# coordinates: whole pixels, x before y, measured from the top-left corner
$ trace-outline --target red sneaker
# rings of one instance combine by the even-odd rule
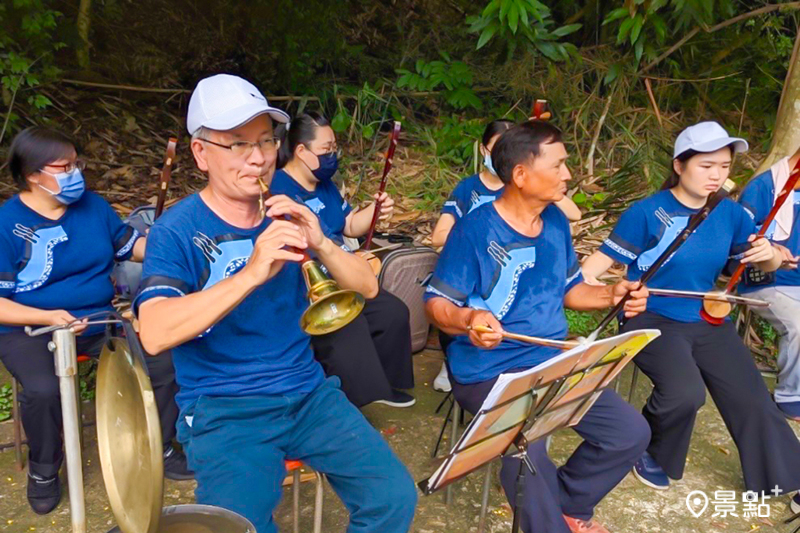
[[[563,517],[572,533],[610,533],[607,529],[600,524],[591,520],[585,521],[564,515]]]

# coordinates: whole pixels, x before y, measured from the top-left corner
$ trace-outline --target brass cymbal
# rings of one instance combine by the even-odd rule
[[[112,338],[102,349],[97,374],[96,402],[98,445],[103,476],[111,507],[121,531],[125,533],[156,533],[159,529],[163,499],[163,446],[159,418],[152,387],[142,359],[131,351],[124,339]]]

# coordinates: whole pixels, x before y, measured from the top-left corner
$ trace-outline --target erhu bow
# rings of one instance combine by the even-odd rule
[[[176,153],[177,138],[170,137],[168,141],[163,165],[160,176],[160,184],[154,216],[154,219],[158,219],[163,212],[165,205],[167,191],[171,176],[171,172]]]
[[[309,300],[310,306],[302,315],[300,323],[302,329],[310,335],[322,335],[339,330],[354,320],[361,312],[365,304],[364,296],[354,290],[344,290],[322,270],[321,265],[311,258],[305,250],[288,247],[292,251],[304,256],[300,262],[304,280],[308,291],[307,296]],[[258,178],[261,191],[259,205],[262,216],[266,217],[266,200],[269,196],[269,188],[263,180]]]
[[[672,242],[638,281],[644,286],[670,258],[720,203],[735,189],[736,183],[729,179],[706,201],[705,206],[697,213],[690,218],[686,227]],[[629,291],[605,317],[585,341],[593,342],[605,328],[611,322],[624,310],[624,306],[631,297]]]
[[[761,238],[765,235],[771,224],[786,201],[793,193],[795,187],[800,179],[800,158],[792,170],[786,183],[776,198],[773,206],[756,235],[756,239]],[[722,325],[733,308],[730,302],[708,298],[704,300],[701,315],[706,322],[715,325]],[[716,294],[731,295],[737,286],[746,267],[745,263],[740,263],[731,276],[724,290]]]

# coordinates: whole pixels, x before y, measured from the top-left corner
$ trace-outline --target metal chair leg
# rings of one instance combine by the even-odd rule
[[[12,412],[13,422],[14,444],[16,467],[20,472],[24,467],[22,452],[22,443],[21,418],[18,395],[18,383],[16,379],[12,377]]]
[[[299,533],[300,530],[299,525],[300,503],[300,486],[301,480],[299,467],[293,471],[293,481],[292,485],[293,495],[293,533]]]
[[[455,401],[453,398],[452,402],[445,417],[435,446],[432,455],[433,459],[436,457],[444,435],[446,427],[451,415]],[[438,408],[437,411],[438,414]]]
[[[490,462],[486,465],[486,469],[482,498],[478,528],[478,533],[483,533],[485,528],[486,514],[487,514],[492,472],[492,463]]]
[[[637,366],[631,365],[633,369],[632,377],[631,381],[630,390],[628,396],[628,403],[632,403],[632,399],[636,388],[638,377],[639,370]]]
[[[459,422],[461,415],[460,411],[461,411],[460,407],[454,398],[452,409],[452,417],[451,440],[450,444],[451,448],[454,446],[458,438]],[[446,506],[449,506],[452,501],[452,484],[446,487],[445,498]]]
[[[324,480],[324,476],[318,472],[315,472],[317,480],[316,483],[315,506],[314,513],[314,524],[313,533],[322,533],[323,498],[324,490],[323,482]]]

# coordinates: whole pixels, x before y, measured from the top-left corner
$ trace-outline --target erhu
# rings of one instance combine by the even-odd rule
[[[303,255],[301,262],[301,268],[306,286],[308,290],[309,307],[303,314],[300,321],[301,328],[310,335],[323,335],[339,330],[354,320],[361,312],[365,304],[365,298],[357,291],[341,289],[337,283],[326,274],[318,263],[310,257],[306,251],[291,247],[292,251]],[[260,208],[262,216],[266,217],[266,208],[265,201],[269,196],[269,188],[260,177],[259,184],[261,188]]]
[[[704,207],[690,218],[686,227],[670,244],[638,281],[643,285],[653,278],[659,269],[663,266],[719,204],[735,189],[736,185],[732,180],[727,179],[720,189],[708,198]],[[588,342],[593,342],[599,335],[624,309],[625,303],[631,298],[629,291],[605,317],[587,339]]]
[[[154,216],[154,220],[159,218],[163,211],[165,206],[167,191],[169,184],[171,175],[171,171],[176,154],[177,138],[171,137],[168,140],[164,162],[160,176],[160,184]]]
[[[756,239],[764,236],[783,205],[792,194],[800,178],[800,158],[792,171],[785,185],[779,193],[771,210],[762,224],[761,228],[756,235]],[[732,309],[731,301],[715,299],[710,297],[704,300],[701,310],[701,316],[707,322],[714,325],[722,325]],[[739,282],[746,267],[745,263],[740,263],[730,278],[722,293],[711,293],[717,296],[728,296],[732,294]]]
[[[370,249],[376,226],[380,216],[382,201],[379,199],[375,203],[374,212],[364,245],[362,249],[356,252],[359,256],[367,260],[376,275],[380,274],[381,266],[381,261]],[[386,156],[382,177],[380,183],[378,195],[382,195],[385,191],[388,179],[388,175],[393,165],[393,158],[398,143],[401,124],[399,121],[395,121],[390,137],[390,141]]]

